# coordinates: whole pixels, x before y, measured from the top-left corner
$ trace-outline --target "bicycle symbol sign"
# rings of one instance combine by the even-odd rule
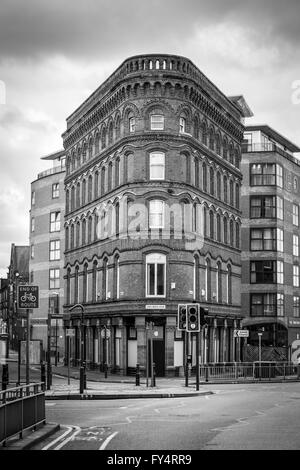
[[[20,309],[24,308],[26,309],[37,308],[39,307],[39,290],[38,286],[34,286],[22,285],[18,287],[18,306]]]

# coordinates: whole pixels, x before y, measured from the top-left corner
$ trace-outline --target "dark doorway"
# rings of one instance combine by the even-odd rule
[[[157,335],[153,335],[153,361],[155,364],[155,371],[157,377],[165,377],[165,342],[164,337],[163,326],[155,326],[153,331],[157,332]],[[149,376],[151,376],[151,359],[150,355],[151,345],[150,338],[149,340],[148,350],[149,352],[149,365],[148,363],[149,371]]]

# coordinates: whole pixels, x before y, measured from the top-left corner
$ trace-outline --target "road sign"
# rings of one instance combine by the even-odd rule
[[[75,335],[75,329],[66,329],[66,336],[74,337]]]
[[[26,309],[39,308],[39,288],[38,286],[26,285],[21,285],[19,286],[18,287],[18,308],[21,309]]]
[[[104,338],[109,339],[110,337],[110,329],[106,329],[105,328],[101,329],[101,337]]]
[[[249,337],[249,330],[243,329],[245,330],[234,330],[234,337]]]

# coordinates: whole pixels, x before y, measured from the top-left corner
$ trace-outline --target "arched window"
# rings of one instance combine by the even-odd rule
[[[115,164],[115,187],[118,187],[119,185],[119,172],[120,164],[120,160],[121,159],[117,158]]]
[[[108,262],[107,258],[104,258],[103,263],[103,269],[102,284],[103,300],[107,300],[109,298],[108,293]]]
[[[232,143],[231,143],[229,147],[229,162],[232,164],[234,164],[234,149]]]
[[[220,214],[217,214],[217,219],[216,217],[217,225],[217,241],[220,242],[221,242],[221,218]]]
[[[91,138],[89,141],[89,146],[88,150],[89,158],[90,160],[93,156],[93,141]]]
[[[66,213],[69,213],[70,207],[70,202],[69,200],[70,196],[70,192],[68,188],[66,191]]]
[[[202,175],[203,191],[206,192],[207,192],[207,167],[205,163],[203,163],[202,166]]]
[[[92,185],[93,181],[92,179],[92,175],[89,175],[88,180],[88,201],[86,202],[91,202],[92,200]]]
[[[93,263],[92,278],[92,301],[95,302],[97,301],[97,283],[98,265],[97,261],[96,259]]]
[[[212,167],[210,167],[210,193],[213,197],[215,192],[214,177],[214,171]]]
[[[224,217],[223,220],[223,228],[224,234],[223,238],[224,244],[228,244],[228,224],[227,217]]]
[[[236,222],[236,248],[240,249],[240,227],[239,222]]]
[[[216,282],[216,299],[218,303],[221,303],[222,301],[222,278],[221,267],[221,263],[219,262],[217,263]]]
[[[108,191],[111,191],[112,187],[112,162],[110,162],[108,166]]]
[[[234,204],[234,193],[233,182],[234,181],[230,180],[230,185],[229,183],[230,191],[230,205],[233,206]]]
[[[228,157],[228,144],[226,139],[223,139],[223,157],[226,161]]]
[[[81,237],[82,245],[85,245],[86,243],[86,219],[83,219],[82,224],[82,235]]]
[[[67,270],[66,288],[66,301],[67,305],[70,305],[71,301],[71,270],[69,267]]]
[[[121,120],[120,122],[120,117],[118,116],[116,121],[115,130],[116,139],[119,139],[120,137],[120,131],[121,125],[120,127]]]
[[[233,240],[234,236],[233,227],[233,220],[230,220],[230,234],[229,236],[230,238],[229,242],[230,246],[233,246]]]
[[[164,228],[164,201],[158,199],[154,199],[149,201],[149,228],[152,229],[160,229]]]
[[[71,191],[71,210],[72,212],[75,208],[75,188],[76,187],[72,186]]]
[[[103,126],[101,134],[101,149],[107,148],[106,147],[106,130],[105,126]]]
[[[214,239],[214,214],[212,210],[209,212],[210,228],[210,238],[213,239]]]
[[[204,224],[204,237],[207,237],[208,235],[207,224],[208,226],[207,221],[207,209],[205,206],[203,210]]]
[[[74,249],[74,226],[72,223],[71,228],[71,233],[70,248],[73,249]]]
[[[85,264],[83,270],[83,303],[86,303],[88,300],[88,266],[89,265]]]
[[[166,294],[166,255],[159,253],[153,253],[146,256],[146,297],[164,297]]]
[[[69,228],[70,227],[66,226],[65,231],[65,249],[68,250],[69,248]]]
[[[232,269],[230,264],[228,264],[227,267],[227,300],[228,304],[232,304]]]
[[[220,135],[218,134],[216,134],[216,153],[219,155],[221,155],[221,142]]]
[[[120,282],[119,263],[119,255],[116,255],[114,259],[114,297],[115,299],[119,299],[120,289]]]
[[[209,148],[212,150],[214,150],[215,146],[214,136],[214,132],[213,128],[211,128],[209,134]]]
[[[227,178],[225,175],[223,178],[223,184],[224,198],[224,202],[227,203],[228,203],[228,185]]]
[[[197,117],[195,117],[194,122],[194,136],[198,141],[199,137],[199,122]]]
[[[98,130],[95,136],[95,153],[98,154],[100,149],[100,138]]]
[[[218,199],[221,200],[221,177],[220,172],[217,172],[217,183],[216,194]]]
[[[88,218],[88,237],[87,242],[90,243],[91,243],[92,239],[92,218],[91,214]]]
[[[117,238],[119,237],[120,225],[120,219],[119,202],[117,202],[115,206],[115,234]]]
[[[128,118],[129,131],[130,133],[134,133],[136,129],[136,123],[135,118],[131,113]]]
[[[78,181],[76,188],[76,208],[79,208],[80,206],[80,184]]]
[[[200,295],[199,291],[200,283],[199,270],[200,268],[199,257],[200,256],[196,255],[194,257],[194,275],[193,298],[194,300],[199,299],[199,295]]]
[[[99,174],[98,169],[95,173],[94,182],[94,199],[96,200],[98,198],[99,184]]]
[[[105,193],[105,167],[103,166],[101,170],[101,195],[102,197]]]
[[[180,117],[179,122],[179,132],[181,133],[185,133],[186,131],[186,118],[184,117]]]
[[[80,245],[80,223],[81,222],[77,221],[76,226],[76,247],[79,247]]]
[[[149,156],[149,163],[150,167],[149,171],[150,175],[150,180],[164,180],[165,178],[165,154],[162,152],[151,152]]]
[[[79,268],[78,264],[75,268],[75,278],[74,295],[74,303],[78,303],[79,301]]]
[[[198,189],[199,187],[199,161],[197,157],[194,161],[195,169],[195,185]]]
[[[203,122],[202,125],[201,129],[202,133],[202,143],[205,145],[207,145],[207,127],[205,122]]]
[[[155,130],[157,131],[164,130],[164,115],[162,114],[152,114],[150,117],[150,130]]]
[[[239,151],[237,148],[235,151],[235,166],[238,168],[240,168],[240,156]]]
[[[236,208],[239,209],[240,207],[240,190],[239,185],[240,184],[236,183],[235,190],[235,198]]]
[[[82,206],[86,204],[86,182],[85,178],[82,182],[82,196],[81,198],[82,202]]]
[[[208,257],[205,261],[205,285],[206,299],[209,303],[211,300],[211,262],[209,258]]]
[[[111,122],[109,126],[108,135],[108,142],[110,146],[113,142],[113,123]]]

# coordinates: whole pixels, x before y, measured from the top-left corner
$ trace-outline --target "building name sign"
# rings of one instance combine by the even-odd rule
[[[166,305],[157,305],[147,304],[146,307],[146,309],[155,310],[166,309]]]
[[[292,327],[300,327],[300,318],[299,320],[295,319],[293,319],[289,318],[289,326]]]

